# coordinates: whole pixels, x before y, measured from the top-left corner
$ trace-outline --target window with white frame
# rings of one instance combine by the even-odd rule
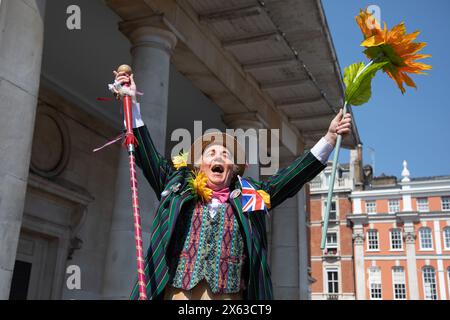
[[[336,201],[334,200],[332,200],[329,215],[329,220],[337,220],[337,210]],[[323,210],[325,216],[327,201],[324,201],[324,208]]]
[[[437,292],[436,285],[435,270],[432,266],[427,266],[422,269],[423,276],[424,292],[425,300],[437,300]]]
[[[371,267],[370,269],[369,267],[369,282],[370,296],[371,300],[381,300],[382,298],[381,274],[381,270],[379,268],[375,267]]]
[[[428,198],[417,198],[417,210],[420,212],[428,212],[429,210]]]
[[[450,267],[448,267],[447,270],[447,274],[449,289],[449,293],[450,291]]]
[[[392,199],[388,201],[388,212],[391,213],[395,213],[400,212],[400,201],[397,199]]]
[[[368,230],[368,237],[367,235],[368,243],[368,250],[379,250],[379,246],[378,231],[373,229],[372,230]]]
[[[401,229],[395,228],[397,229],[391,229],[390,234],[391,251],[392,250],[402,250],[403,248],[402,234]]]
[[[328,232],[327,234],[326,245],[327,249],[337,249],[338,245],[337,240],[337,232]]]
[[[450,197],[443,197],[441,198],[442,206],[442,210],[445,211],[450,211]]]
[[[376,202],[374,201],[366,201],[365,203],[366,209],[366,213],[370,214],[371,213],[376,213]]]
[[[327,293],[330,294],[338,294],[339,292],[339,287],[338,270],[334,269],[328,269],[326,270],[327,276]]]
[[[433,249],[432,232],[430,228],[426,227],[423,227],[419,229],[420,247],[422,250]]]
[[[445,250],[450,250],[450,227],[445,227],[443,231],[444,239],[444,246]]]
[[[394,267],[392,270],[393,283],[394,297],[395,300],[406,300],[406,285],[404,268],[402,267]]]

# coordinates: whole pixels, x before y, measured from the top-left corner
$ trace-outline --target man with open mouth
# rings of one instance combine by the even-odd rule
[[[150,243],[145,260],[145,276],[148,299],[157,300],[166,299],[171,300],[192,299],[273,300],[272,285],[267,257],[267,244],[265,224],[265,213],[276,207],[289,197],[295,196],[305,183],[311,180],[325,168],[328,158],[334,147],[338,134],[346,136],[351,130],[351,114],[342,115],[342,111],[332,120],[327,133],[311,150],[306,151],[291,164],[263,182],[248,178],[242,178],[246,166],[244,150],[235,137],[220,132],[207,134],[195,140],[184,162],[167,160],[157,152],[147,129],[140,117],[139,104],[133,105],[134,121],[134,132],[139,144],[137,148],[136,160],[160,201],[152,226]],[[116,73],[116,83],[130,84],[131,93],[136,94],[136,85],[132,76],[122,73]],[[139,299],[137,281],[129,298]],[[243,201],[249,198],[253,201]]]

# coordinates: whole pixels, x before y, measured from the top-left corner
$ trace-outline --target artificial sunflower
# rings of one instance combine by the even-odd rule
[[[178,170],[179,169],[187,166],[188,154],[189,153],[180,153],[179,155],[172,158],[172,162],[174,167]]]
[[[192,173],[193,175],[188,181],[191,189],[197,196],[199,198],[203,201],[202,202],[206,203],[210,202],[213,194],[213,192],[209,187],[208,189],[207,184],[208,178],[204,172],[198,171],[193,171]]]
[[[356,20],[364,36],[364,41],[360,44],[367,49],[364,52],[371,61],[367,65],[363,62],[355,63],[345,68],[343,80],[346,86],[345,93],[345,102],[343,108],[343,114],[347,114],[347,109],[349,105],[358,106],[363,105],[370,100],[372,93],[372,81],[378,71],[382,70],[388,74],[397,84],[403,94],[406,91],[403,85],[416,88],[415,84],[408,74],[424,74],[423,71],[431,69],[431,66],[417,61],[417,60],[430,57],[431,55],[417,53],[426,46],[426,43],[414,41],[420,33],[419,30],[407,35],[405,25],[403,22],[397,25],[389,31],[385,25],[383,30],[374,16],[366,9],[365,11],[361,10],[359,15]],[[325,250],[327,234],[329,215],[331,207],[334,185],[336,174],[339,154],[342,141],[342,136],[338,135],[335,148],[332,168],[327,197],[327,205],[325,211],[322,232],[321,248]]]
[[[376,59],[381,56],[388,62],[383,69],[397,84],[402,93],[406,91],[403,84],[412,87],[417,88],[415,83],[408,75],[408,73],[415,74],[424,74],[423,71],[432,69],[432,66],[416,61],[417,60],[430,57],[432,56],[428,54],[417,54],[426,46],[426,42],[413,42],[421,32],[419,31],[407,34],[404,22],[397,25],[390,30],[387,29],[386,22],[382,30],[379,23],[368,10],[364,11],[360,9],[360,14],[355,18],[363,34],[365,39],[360,45],[367,48],[365,52],[369,59]]]

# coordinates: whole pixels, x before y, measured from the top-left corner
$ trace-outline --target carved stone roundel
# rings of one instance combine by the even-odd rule
[[[62,119],[55,110],[41,105],[38,109],[36,117],[30,166],[32,171],[44,177],[52,177],[57,175],[62,172],[67,163],[69,147],[69,140],[67,130]]]

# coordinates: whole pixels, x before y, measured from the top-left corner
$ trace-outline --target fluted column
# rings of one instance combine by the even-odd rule
[[[170,61],[171,53],[177,42],[175,35],[161,26],[155,27],[155,19],[144,20],[121,23],[120,30],[129,38],[131,43],[132,65],[138,90],[144,93],[143,97],[138,97],[141,107],[142,117],[149,130],[158,151],[163,155],[165,150]],[[127,154],[123,151],[121,155],[116,186],[116,199],[110,235],[109,247],[107,253],[103,290],[103,294],[106,299],[128,299],[136,276],[136,262],[134,244],[134,234],[129,183],[129,174]],[[153,218],[153,214],[158,203],[156,196],[139,170],[138,176],[144,252],[148,249],[150,237],[150,228]]]
[[[0,300],[8,299],[9,295],[18,242],[21,228],[31,152],[40,76],[43,47],[44,31],[45,0],[2,0],[0,8],[0,99],[1,103],[0,130],[0,282]]]
[[[365,238],[363,226],[356,223],[353,228],[354,253],[354,265],[356,281],[356,300],[366,300],[366,287],[365,274],[364,249],[364,240]]]

